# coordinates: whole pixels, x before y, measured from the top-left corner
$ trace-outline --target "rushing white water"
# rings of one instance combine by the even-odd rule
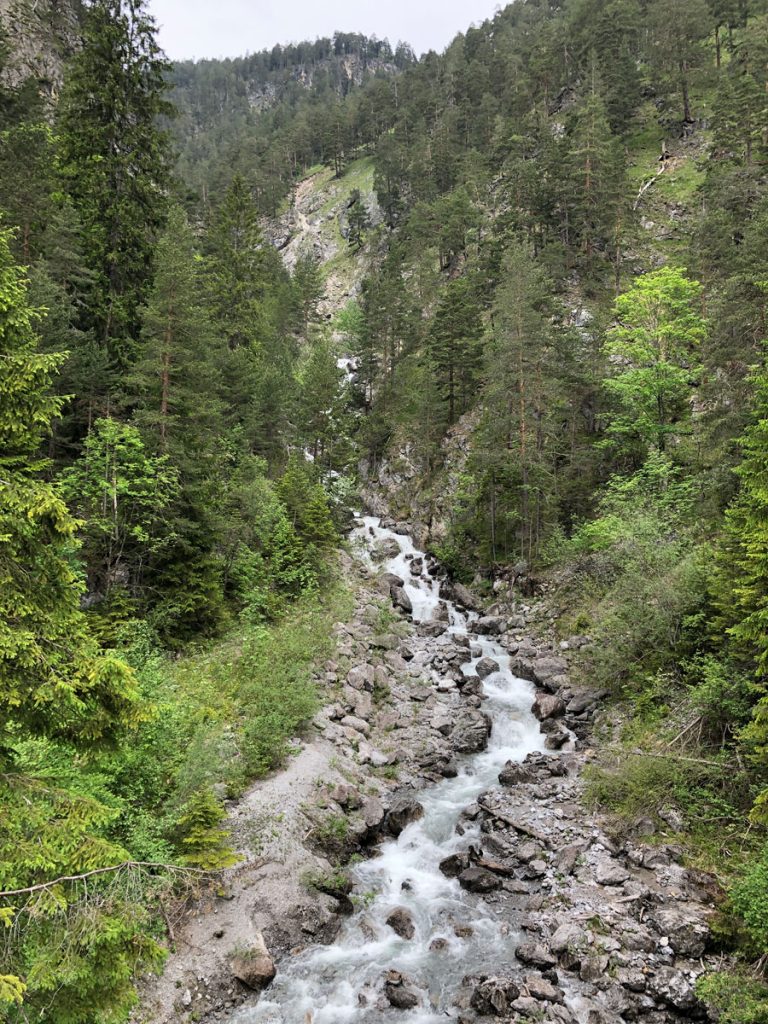
[[[396,1020],[414,1024],[434,1024],[459,1016],[453,1002],[464,975],[475,972],[491,973],[509,963],[518,940],[490,906],[439,872],[440,860],[480,839],[479,829],[467,821],[463,836],[455,830],[462,811],[482,792],[497,784],[498,772],[508,760],[521,760],[530,752],[543,749],[543,736],[531,711],[533,692],[532,684],[512,676],[509,657],[500,645],[483,636],[472,642],[501,666],[499,671],[484,680],[484,708],[494,722],[487,751],[458,759],[459,774],[419,793],[425,816],[407,827],[397,839],[382,844],[376,856],[355,868],[355,891],[363,906],[348,920],[334,945],[314,947],[281,964],[277,979],[256,1005],[240,1009],[230,1020],[234,1024],[377,1024]],[[397,557],[385,559],[381,567],[404,578],[416,621],[430,621],[440,606],[439,582],[425,568],[421,577],[411,575],[412,561],[425,558],[409,538],[381,527],[379,519],[367,517],[353,535],[368,561],[374,544],[394,538],[401,550]],[[390,1008],[382,998],[381,977],[387,969],[406,973],[419,990],[421,1006],[407,1011]],[[401,906],[410,912],[417,930],[412,941],[401,939],[385,922],[390,913]],[[471,632],[471,618],[448,602],[451,633]],[[436,938],[446,940],[442,949],[430,948]],[[463,669],[471,675],[479,657]]]

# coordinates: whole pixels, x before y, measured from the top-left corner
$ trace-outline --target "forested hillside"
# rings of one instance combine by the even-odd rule
[[[697,983],[714,1019],[752,1024],[768,1019],[768,694],[768,369],[768,9],[762,0],[579,0],[513,3],[436,55],[350,33],[226,61],[167,64],[143,0],[88,0],[77,48],[59,40],[68,59],[61,93],[24,59],[7,23],[0,46],[0,462],[0,916],[6,925],[0,969],[0,1016],[78,1024],[126,1020],[139,976],[163,961],[164,908],[202,872],[232,863],[222,804],[283,760],[287,740],[313,716],[318,698],[312,675],[346,599],[334,555],[361,495],[412,526],[456,580],[492,598],[494,581],[513,580],[526,595],[544,594],[560,636],[588,635],[575,671],[611,701],[589,783],[595,805],[651,835],[665,821],[691,864],[715,873],[721,888],[715,937],[725,968]],[[318,189],[307,214],[307,181]]]

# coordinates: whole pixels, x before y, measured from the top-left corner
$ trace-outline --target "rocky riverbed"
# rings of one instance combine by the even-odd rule
[[[441,577],[438,567],[412,545],[405,526],[368,519],[356,532],[358,552],[344,561],[358,600],[352,621],[336,624],[337,654],[318,676],[328,700],[286,770],[257,786],[231,809],[230,823],[244,859],[177,929],[176,948],[163,977],[148,990],[140,1019],[153,1022],[207,1020],[324,1024],[340,1022],[525,1020],[593,1024],[640,1020],[653,1024],[707,1018],[694,993],[695,978],[707,967],[708,923],[717,893],[713,879],[682,864],[680,850],[659,838],[652,846],[615,834],[583,804],[582,770],[593,755],[590,735],[604,695],[572,685],[567,654],[589,640],[574,636],[561,647],[538,625],[548,620],[534,604],[500,603],[485,613],[471,593]]]

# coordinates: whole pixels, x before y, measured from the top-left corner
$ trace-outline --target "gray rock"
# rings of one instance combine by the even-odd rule
[[[566,710],[565,702],[558,696],[539,692],[536,696],[532,709],[533,714],[539,721],[543,721],[562,716]]]
[[[374,669],[372,665],[368,664],[362,664],[354,667],[350,670],[347,676],[347,682],[353,689],[373,691],[374,683]]]
[[[362,817],[367,827],[372,830],[381,827],[385,817],[385,810],[382,802],[377,796],[371,796],[364,801],[361,810]]]
[[[553,953],[560,954],[567,952],[572,953],[582,949],[586,946],[586,937],[583,928],[576,924],[569,922],[565,922],[559,926],[549,940],[549,948]]]
[[[410,598],[403,587],[398,587],[392,586],[390,592],[393,605],[408,614],[412,614],[413,608],[412,603]]]
[[[595,879],[600,885],[607,886],[617,886],[621,885],[629,879],[631,873],[625,868],[616,862],[608,860],[601,860],[597,865],[595,871]]]
[[[491,1016],[504,1017],[508,1015],[512,1003],[519,997],[520,991],[518,986],[510,980],[492,977],[479,980],[475,986],[470,999],[470,1005],[480,1016]]]
[[[489,615],[480,618],[474,624],[474,628],[477,633],[485,635],[500,635],[505,631],[506,623],[502,617]]]
[[[476,673],[481,679],[485,679],[492,674],[498,672],[500,667],[496,661],[491,658],[486,656],[481,659],[475,668]]]
[[[387,925],[398,935],[402,938],[408,940],[414,939],[415,931],[415,926],[411,914],[406,908],[399,907],[390,913],[386,920]]]
[[[380,540],[372,547],[371,556],[374,561],[379,562],[395,558],[400,554],[401,550],[400,544],[393,538],[388,537]]]
[[[247,951],[234,955],[230,961],[231,975],[254,991],[260,991],[267,987],[276,975],[276,968],[273,960],[260,933],[257,933],[256,939],[251,947]]]
[[[451,733],[451,741],[456,751],[460,753],[477,753],[486,749],[492,726],[491,719],[485,714],[475,709],[464,712]]]
[[[448,857],[443,859],[439,864],[440,871],[447,877],[457,877],[469,867],[469,854],[466,852],[452,854]]]
[[[345,727],[350,728],[366,736],[370,735],[371,729],[369,723],[364,720],[350,715],[348,715],[341,719],[340,724]]]
[[[386,821],[387,830],[396,838],[411,823],[421,818],[424,813],[423,807],[410,793],[402,793],[396,797],[387,814]]]
[[[461,887],[470,892],[485,893],[493,891],[501,887],[501,881],[499,877],[493,873],[481,867],[471,867],[462,871],[458,876],[458,880]]]
[[[515,952],[516,958],[527,965],[533,966],[545,969],[553,967],[557,964],[557,958],[541,943],[527,942],[518,946]]]
[[[698,958],[703,954],[710,931],[703,907],[699,906],[695,909],[679,905],[675,907],[663,907],[655,911],[651,918],[651,923],[661,935],[666,936],[672,949],[680,956]]]
[[[524,986],[527,990],[529,995],[538,1001],[563,1004],[565,1000],[565,996],[563,991],[549,982],[539,975],[531,974],[526,974],[523,979]]]
[[[389,971],[385,976],[385,984],[384,989],[387,1000],[394,1008],[405,1010],[412,1009],[418,1006],[420,1002],[418,994],[410,987],[412,984],[411,979],[397,971]]]
[[[678,970],[670,967],[661,967],[648,976],[647,986],[650,993],[658,999],[674,1009],[684,1013],[703,1010],[702,1005],[696,996],[693,984],[687,977]]]

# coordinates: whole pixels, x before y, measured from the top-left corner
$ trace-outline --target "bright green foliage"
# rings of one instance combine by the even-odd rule
[[[135,685],[128,668],[113,656],[100,654],[78,606],[80,587],[71,559],[75,523],[55,489],[39,477],[42,465],[35,454],[62,402],[49,394],[49,382],[62,357],[37,353],[33,311],[27,306],[26,285],[20,269],[11,260],[8,233],[0,235],[0,465],[3,481],[0,491],[0,759],[7,759],[14,739],[29,734],[70,737],[84,743],[110,740],[137,717]]]
[[[82,531],[84,555],[91,585],[101,596],[109,596],[113,587],[122,586],[132,590],[138,586],[143,562],[170,542],[164,514],[177,493],[178,485],[176,474],[166,456],[153,456],[148,452],[136,427],[110,419],[97,420],[85,441],[83,457],[62,474],[62,490],[86,525]]]
[[[749,865],[745,874],[736,883],[730,893],[730,906],[740,919],[746,932],[748,943],[754,956],[760,958],[768,947],[768,848],[764,848],[761,856]]]
[[[233,865],[238,859],[228,844],[228,832],[220,827],[227,815],[210,788],[206,788],[195,793],[185,805],[176,823],[176,841],[181,851],[182,862],[193,867],[209,870],[219,870]]]
[[[612,418],[608,434],[629,458],[642,457],[654,444],[661,452],[689,431],[692,391],[698,372],[699,348],[707,332],[707,323],[700,311],[701,284],[686,277],[683,271],[670,266],[639,276],[627,292],[618,297],[613,310],[619,324],[608,333],[605,349],[615,368],[613,375],[605,382],[605,387],[619,408]]]
[[[580,581],[580,587],[593,590],[595,647],[591,657],[593,677],[604,685],[623,685],[639,691],[654,685],[658,672],[676,671],[686,651],[684,624],[697,611],[703,600],[711,555],[706,546],[698,544],[693,529],[696,519],[695,488],[662,452],[652,451],[642,468],[627,478],[615,477],[609,482],[594,519],[581,525],[569,543],[571,553],[584,559],[585,580]]]
[[[347,417],[348,394],[345,384],[343,371],[338,367],[335,347],[327,336],[319,334],[311,340],[311,345],[299,367],[297,401],[301,436],[306,449],[322,471],[343,469],[348,447],[344,440],[349,436]]]
[[[723,1024],[765,1024],[768,1020],[768,988],[763,982],[748,974],[729,974],[723,973],[707,973],[699,978],[696,985],[696,993],[702,1001],[717,1012],[717,1019]]]
[[[327,497],[321,485],[315,482],[311,466],[298,456],[292,455],[277,488],[278,494],[287,510],[290,521],[299,536],[306,542],[319,548],[326,547],[336,539],[337,535],[329,510]]]
[[[165,98],[167,65],[155,40],[155,26],[143,0],[93,0],[86,9],[84,42],[69,67],[58,120],[61,137],[61,159],[67,187],[83,225],[87,263],[94,276],[83,321],[107,353],[113,368],[124,369],[132,363],[139,330],[139,309],[146,299],[152,278],[153,247],[166,212],[165,190],[169,179],[168,141],[158,119],[172,110]]]

